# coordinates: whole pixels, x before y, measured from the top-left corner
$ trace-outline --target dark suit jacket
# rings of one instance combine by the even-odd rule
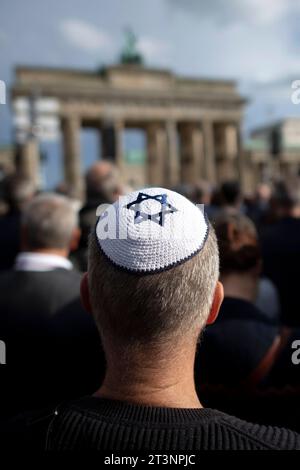
[[[20,249],[20,226],[21,216],[20,212],[16,211],[12,211],[0,217],[0,270],[4,270],[9,269],[13,266],[16,256]]]
[[[35,408],[59,401],[72,396],[78,396],[95,391],[99,385],[104,368],[104,359],[98,333],[92,318],[82,308],[79,297],[80,273],[63,269],[56,269],[51,271],[39,272],[17,271],[13,270],[0,273],[0,339],[6,343],[6,365],[0,365],[1,395],[2,413],[13,413],[24,409]]]

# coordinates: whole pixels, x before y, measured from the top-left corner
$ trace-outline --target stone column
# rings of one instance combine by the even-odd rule
[[[39,148],[37,139],[34,137],[29,137],[20,147],[18,151],[17,159],[18,163],[17,165],[19,174],[26,178],[30,179],[37,187],[40,185],[40,176],[39,172],[40,158]]]
[[[234,159],[237,157],[238,153],[238,149],[239,145],[238,140],[238,132],[237,125],[235,124],[228,124],[223,127],[225,127],[224,132],[225,130],[225,144],[226,158],[230,159]]]
[[[194,183],[202,176],[203,154],[203,142],[202,133],[200,128],[197,124],[191,123],[185,123],[180,126],[181,154],[181,179],[183,183]]]
[[[247,161],[246,154],[242,147],[242,139],[241,135],[240,122],[239,122],[235,125],[236,133],[236,141],[237,151],[236,156],[237,162],[238,174],[240,185],[242,192],[246,191],[247,187],[247,173],[249,170],[249,165],[247,165]]]
[[[120,172],[122,172],[124,165],[124,154],[123,137],[124,125],[122,121],[118,120],[114,122],[115,144],[115,160],[116,164],[120,170]]]
[[[165,165],[167,150],[167,139],[166,132],[165,128],[161,125],[154,123],[150,123],[147,128],[147,174],[146,181],[151,185],[164,186],[166,177],[166,165]]]
[[[214,139],[213,122],[205,119],[202,123],[203,138],[204,154],[204,171],[205,177],[210,183],[215,184],[216,182],[216,167],[215,150]]]
[[[108,122],[104,121],[106,122],[101,122],[101,153],[102,159],[116,160],[115,159],[115,136],[113,123],[110,121]]]
[[[219,123],[217,126],[217,145],[216,149],[217,171],[217,178],[219,182],[230,180],[238,180],[240,175],[239,171],[239,167],[238,156],[239,152],[238,131],[236,123]]]
[[[80,128],[81,124],[79,116],[66,117],[62,122],[63,141],[64,155],[64,173],[66,182],[72,189],[76,195],[81,198],[83,195],[83,180],[81,172],[80,149]]]
[[[173,187],[179,183],[180,175],[180,168],[179,149],[178,142],[177,125],[175,121],[169,120],[166,124],[166,128],[168,144],[168,151],[166,167],[166,183],[169,187]]]
[[[102,125],[102,158],[107,159],[112,159],[121,171],[124,163],[123,152],[123,135],[124,125],[122,120],[114,120],[116,121],[104,122]]]

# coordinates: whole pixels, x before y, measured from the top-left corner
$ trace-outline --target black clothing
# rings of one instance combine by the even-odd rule
[[[275,338],[279,331],[279,326],[275,324],[270,320],[253,304],[244,300],[235,298],[225,297],[221,307],[219,315],[215,323],[206,327],[202,335],[202,339],[198,348],[195,365],[195,372],[196,382],[228,385],[232,386],[248,378],[251,373],[258,365],[272,345]]]
[[[280,299],[282,315],[282,322],[290,326],[300,326],[300,307],[299,290],[300,268],[300,219],[287,217],[267,227],[262,234],[262,246],[264,274],[273,281],[278,290]]]
[[[0,270],[4,270],[9,269],[13,266],[16,256],[20,249],[20,237],[21,215],[20,211],[12,211],[0,217]]]
[[[6,325],[15,328],[20,322],[28,324],[29,320],[28,315],[32,318],[40,317],[47,318],[51,317],[64,306],[78,298],[81,277],[80,273],[74,270],[69,270],[59,268],[47,271],[33,271],[11,270],[0,272],[0,308],[1,312],[0,323],[2,327],[2,322],[6,321]]]
[[[11,441],[15,449],[22,445],[27,449],[70,450],[131,451],[167,451],[171,452],[182,451],[187,452],[205,450],[283,450],[300,449],[300,435],[292,431],[280,428],[251,424],[226,414],[209,408],[199,409],[180,409],[143,406],[92,397],[87,397],[58,407],[56,412],[45,412],[44,416],[40,414],[28,415],[26,419],[20,418],[2,427],[5,433],[0,442]]]
[[[101,376],[104,372],[104,358],[98,333],[92,318],[82,308],[79,297],[80,273],[63,269],[55,269],[51,271],[40,272],[12,270],[0,273],[0,338],[6,344],[6,365],[0,367],[0,415],[11,415],[23,410],[43,407],[62,399],[77,397],[87,393],[93,393],[100,385]]]

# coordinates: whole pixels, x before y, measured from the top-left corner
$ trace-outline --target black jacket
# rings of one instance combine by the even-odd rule
[[[199,346],[196,358],[195,366],[196,384],[200,379],[202,383],[219,384],[232,386],[240,383],[248,378],[258,365],[268,351],[280,329],[279,325],[275,324],[270,320],[253,304],[244,300],[235,298],[225,297],[220,310],[219,315],[215,323],[206,327],[202,335],[202,339]]]
[[[0,273],[0,338],[6,344],[6,365],[0,368],[1,389],[0,414],[10,414],[29,408],[44,406],[53,401],[92,392],[99,386],[104,367],[104,360],[99,337],[92,318],[82,308],[79,296],[79,289],[81,276],[79,272],[62,269],[56,269],[51,271],[40,272],[20,271],[13,270]]]
[[[299,290],[300,268],[300,219],[287,217],[266,228],[262,236],[263,265],[265,275],[272,280],[278,290],[280,299],[282,314],[282,322],[290,326],[300,327],[300,307]]]

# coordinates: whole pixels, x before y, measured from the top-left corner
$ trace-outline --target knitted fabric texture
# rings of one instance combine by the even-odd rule
[[[208,234],[208,224],[203,210],[178,193],[163,188],[155,187],[138,190],[122,197],[101,214],[96,225],[96,234],[100,248],[110,261],[119,267],[129,271],[145,273],[156,272],[170,268],[189,259],[203,248]]]
[[[183,409],[151,407],[90,397],[75,401],[58,409],[49,426],[47,434],[48,438],[47,445],[47,450],[96,450],[121,452],[130,451],[176,452],[181,451],[190,452],[204,450],[284,450],[300,449],[300,436],[295,432],[282,428],[252,424],[221,412],[207,408],[201,409]]]

